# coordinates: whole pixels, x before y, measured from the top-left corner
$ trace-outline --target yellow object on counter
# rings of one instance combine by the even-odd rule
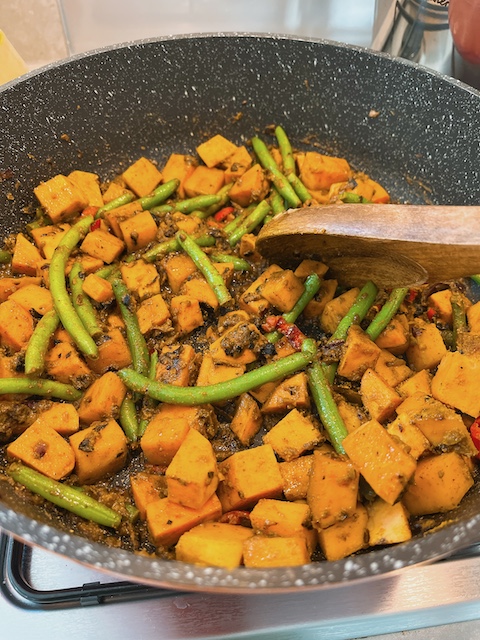
[[[28,71],[27,67],[21,57],[7,38],[1,29],[0,32],[0,84],[7,82],[27,72]]]

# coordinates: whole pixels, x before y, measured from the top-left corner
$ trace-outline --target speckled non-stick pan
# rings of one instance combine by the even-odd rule
[[[219,34],[168,38],[140,42],[89,53],[43,69],[5,87],[0,93],[0,218],[3,234],[18,229],[26,219],[21,210],[32,202],[32,189],[40,180],[78,168],[98,172],[104,180],[114,176],[122,166],[143,154],[157,159],[161,165],[172,151],[191,153],[207,134],[221,133],[238,144],[272,124],[282,124],[296,146],[309,146],[348,158],[352,165],[369,173],[401,201],[476,205],[480,200],[480,94],[456,82],[406,62],[373,53],[363,49],[322,41],[272,36]],[[0,526],[20,538],[135,581],[183,589],[253,592],[273,592],[292,589],[318,588],[351,580],[368,579],[417,563],[431,561],[480,539],[480,489],[477,483],[443,528],[390,548],[372,551],[337,562],[318,563],[291,569],[252,570],[243,568],[232,571],[195,567],[181,563],[156,560],[93,543],[66,531],[61,522],[20,505],[5,487],[0,494]]]

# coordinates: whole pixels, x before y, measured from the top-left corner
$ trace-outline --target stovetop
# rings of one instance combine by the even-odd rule
[[[166,590],[119,580],[42,549],[29,547],[3,534],[0,541],[0,569],[1,575],[0,624],[3,629],[14,630],[18,638],[33,637],[37,640],[115,638],[119,640],[134,638],[165,640],[244,638],[266,640],[343,640],[375,637],[379,640],[451,639],[453,629],[455,640],[474,640],[480,629],[480,546],[472,547],[450,559],[424,566],[412,567],[364,584],[343,585],[318,591],[300,591],[296,593],[276,595],[221,595],[213,593],[190,593]]]

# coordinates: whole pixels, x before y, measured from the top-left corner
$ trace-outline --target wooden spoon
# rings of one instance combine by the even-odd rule
[[[322,260],[330,266],[330,275],[343,283],[355,286],[362,285],[369,279],[384,287],[413,286],[429,282],[448,281],[480,272],[480,206],[343,204],[307,207],[302,209],[289,210],[278,215],[260,231],[257,241],[257,249],[265,257],[282,266],[293,266],[306,257]]]

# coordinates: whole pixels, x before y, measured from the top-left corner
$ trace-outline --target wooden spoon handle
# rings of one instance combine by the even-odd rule
[[[256,248],[267,258],[284,264],[304,256],[316,257],[324,260],[331,265],[335,262],[342,273],[341,279],[351,282],[359,279],[355,273],[358,265],[363,264],[371,278],[386,286],[412,285],[427,281],[451,280],[480,272],[480,207],[475,206],[340,204],[312,207],[287,211],[275,217],[259,234]],[[387,267],[392,261],[392,268]],[[350,269],[350,279],[347,273]]]

